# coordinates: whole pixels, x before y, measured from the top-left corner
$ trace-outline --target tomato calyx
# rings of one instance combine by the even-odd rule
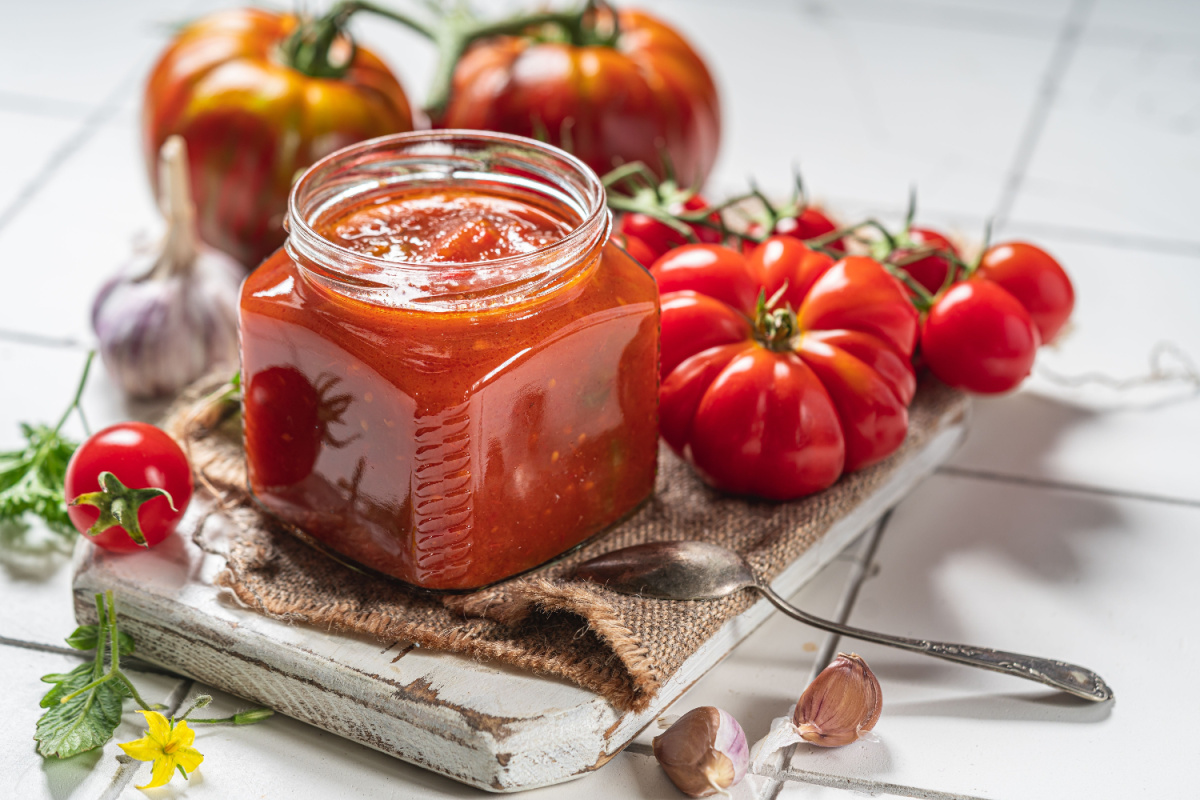
[[[781,308],[776,307],[788,288],[787,282],[782,286],[769,300],[766,296],[765,289],[760,290],[755,312],[754,331],[756,340],[765,348],[774,352],[787,352],[794,349],[794,338],[799,332],[798,317],[789,304]]]
[[[104,471],[98,477],[102,490],[80,495],[71,501],[71,506],[88,505],[99,508],[99,517],[87,532],[91,536],[95,536],[115,526],[123,529],[135,543],[145,548],[149,547],[138,521],[138,513],[142,505],[157,497],[165,497],[172,510],[177,511],[173,498],[166,490],[157,488],[127,488],[112,472]]]

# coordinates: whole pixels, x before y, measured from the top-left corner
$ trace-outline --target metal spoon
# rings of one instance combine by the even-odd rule
[[[718,545],[694,541],[648,543],[622,548],[589,560],[576,568],[574,576],[601,584],[618,593],[673,600],[697,600],[721,598],[747,587],[756,590],[787,615],[816,628],[856,639],[899,648],[1039,682],[1088,700],[1100,702],[1114,698],[1111,689],[1099,675],[1083,667],[1059,661],[972,646],[915,639],[872,632],[815,617],[790,605],[767,584],[756,576],[748,563],[736,553]]]

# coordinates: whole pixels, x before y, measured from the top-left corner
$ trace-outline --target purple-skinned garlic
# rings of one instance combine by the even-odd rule
[[[821,672],[803,692],[790,716],[775,719],[767,736],[755,743],[752,755],[753,770],[758,771],[766,768],[771,757],[782,748],[802,742],[824,747],[835,747],[850,744],[867,736],[879,720],[882,708],[882,695],[879,682],[863,658],[855,654],[839,653],[835,660]]]
[[[99,342],[99,350],[110,376],[132,397],[149,398],[172,395],[203,375],[220,368],[237,368],[237,307],[244,270],[234,259],[199,242],[195,230],[195,212],[190,196],[186,149],[183,138],[174,135],[163,144],[159,160],[160,207],[166,223],[166,233],[160,244],[150,252],[136,254],[133,262],[102,287],[93,304],[92,323]]]
[[[725,794],[727,789],[742,780],[746,773],[749,757],[747,742],[740,724],[729,713],[714,707],[706,706],[694,709],[683,715],[663,733],[653,739],[654,755],[670,779],[680,791],[692,797],[704,797],[719,793]]]

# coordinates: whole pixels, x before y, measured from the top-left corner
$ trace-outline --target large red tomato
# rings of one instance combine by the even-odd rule
[[[253,267],[284,242],[282,224],[292,183],[297,173],[333,151],[371,137],[411,130],[414,125],[407,97],[395,77],[375,54],[340,34],[321,52],[318,40],[324,26],[344,23],[329,17],[306,21],[298,34],[298,18],[255,8],[214,12],[186,26],[162,54],[146,85],[143,109],[143,136],[146,161],[152,181],[157,182],[156,166],[160,147],[171,134],[181,134],[187,142],[199,233],[205,241]]]
[[[624,163],[641,161],[667,178],[662,168],[664,154],[670,162],[681,186],[700,185],[713,167],[720,139],[720,115],[717,91],[707,67],[685,39],[668,25],[643,11],[622,8],[615,16],[604,10],[588,15],[576,31],[554,30],[550,37],[541,28],[522,35],[489,37],[474,44],[457,64],[448,104],[441,113],[433,110],[438,127],[494,130],[542,139],[574,153],[600,175]]]
[[[775,235],[747,256],[719,245],[687,245],[673,250],[652,267],[662,299],[660,430],[665,441],[716,488],[777,500],[792,499],[828,487],[844,472],[863,468],[891,454],[907,433],[907,408],[916,389],[910,361],[917,338],[918,315],[901,285],[871,258],[849,257],[836,262],[791,237]]]

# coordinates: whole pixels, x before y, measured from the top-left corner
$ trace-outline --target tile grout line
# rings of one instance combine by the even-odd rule
[[[1036,478],[990,471],[948,466],[942,466],[935,469],[935,474],[984,481],[990,481],[1037,488],[1066,491],[1181,506],[1195,508],[1200,508],[1200,500],[1160,495],[1152,493],[1092,486],[1048,479]]]
[[[140,64],[122,77],[113,90],[83,118],[73,133],[52,152],[37,173],[21,189],[11,202],[0,211],[0,232],[4,231],[11,222],[39,192],[59,169],[63,163],[82,148],[101,126],[120,109],[119,101],[133,79],[141,73],[142,68]]]
[[[843,588],[842,594],[832,617],[833,621],[844,624],[848,619],[872,564],[881,538],[889,523],[895,506],[885,511],[866,534]],[[841,639],[839,634],[830,633],[826,636],[813,664],[806,686],[830,663]],[[780,779],[770,776],[758,800],[776,800],[788,782],[788,778]],[[785,747],[781,763],[786,768],[778,774],[785,774],[797,749],[797,743]]]
[[[867,779],[848,778],[833,774],[788,768],[774,773],[772,779],[784,782],[802,783],[856,792],[863,792],[871,794],[885,794],[913,798],[920,800],[988,800],[979,796],[925,789],[918,787]]]
[[[1013,163],[1001,192],[993,219],[993,224],[997,227],[1006,224],[1057,96],[1059,84],[1074,55],[1083,27],[1094,0],[1074,0],[1057,40],[1031,113],[1019,143]]]

